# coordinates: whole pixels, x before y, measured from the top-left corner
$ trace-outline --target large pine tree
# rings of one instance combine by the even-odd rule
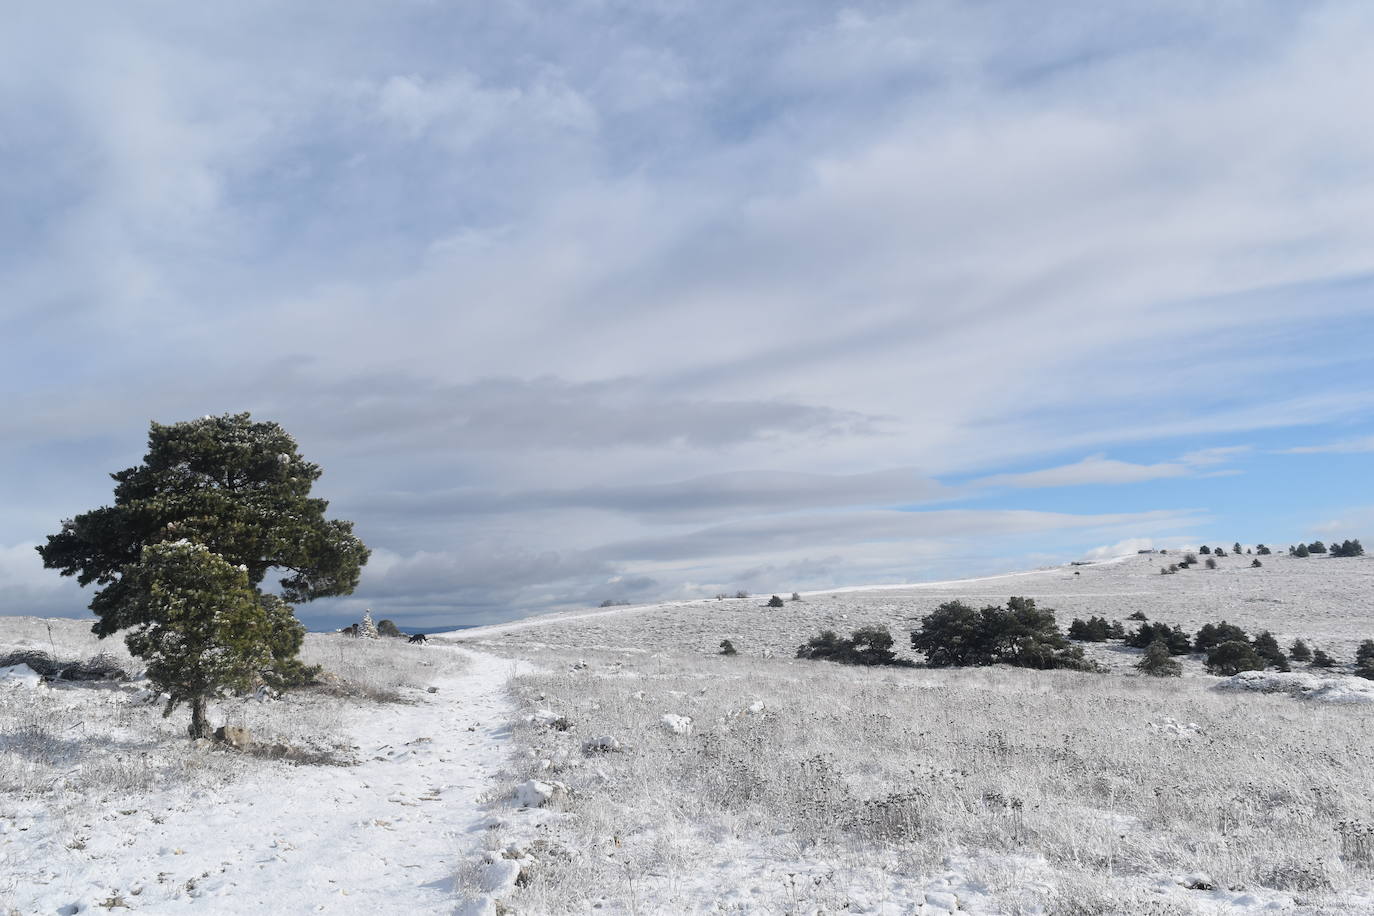
[[[244,646],[235,650],[242,659],[253,659],[267,679],[285,683],[301,670],[296,656],[305,632],[287,604],[353,592],[369,553],[348,522],[324,518],[328,502],[308,495],[322,470],[299,455],[295,440],[274,422],[253,422],[246,412],[151,427],[147,453],[140,465],[115,473],[114,503],[63,521],[62,529],[37,548],[46,566],[77,578],[81,585],[99,585],[89,607],[98,616],[92,630],[101,638],[133,628],[128,640],[131,651],[168,669],[192,665],[191,651],[166,652],[170,637],[155,636],[181,631],[190,642],[193,633],[225,633],[219,619],[243,620],[242,629],[266,655]],[[193,705],[192,737],[204,736],[203,700],[220,688],[235,686],[236,676],[202,679],[181,698]],[[240,601],[239,586],[224,585],[231,610],[194,585],[220,581],[224,565],[242,574],[242,589],[259,611],[250,614]],[[207,556],[183,556],[153,546],[184,543],[202,549]],[[265,593],[260,585],[272,569],[282,572],[280,596]]]

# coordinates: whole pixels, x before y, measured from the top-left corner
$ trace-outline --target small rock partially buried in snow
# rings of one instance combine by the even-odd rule
[[[498,898],[507,894],[514,889],[522,869],[517,861],[501,857],[499,854],[489,853],[480,873],[480,887],[483,892]]]
[[[530,779],[516,787],[513,798],[520,807],[541,807],[549,802],[566,794],[566,786],[558,782],[545,782],[538,780]]]
[[[604,735],[584,742],[582,747],[584,754],[590,754],[614,752],[619,752],[622,748],[621,741],[610,735]]]
[[[692,732],[693,721],[691,717],[672,714],[664,714],[661,718],[661,723],[666,730],[674,734],[681,735],[690,735]]]

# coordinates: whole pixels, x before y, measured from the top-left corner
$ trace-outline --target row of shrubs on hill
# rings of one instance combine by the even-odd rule
[[[1287,552],[1291,555],[1305,557],[1314,554],[1327,554],[1333,557],[1352,557],[1363,556],[1364,550],[1358,539],[1348,539],[1338,544],[1333,542],[1329,547],[1319,540],[1306,544],[1290,545]],[[1202,545],[1196,553],[1204,556],[1226,557],[1227,553],[1225,548]],[[1252,548],[1244,548],[1244,554],[1272,555],[1272,549],[1261,543]],[[1231,552],[1236,555],[1242,555],[1242,545],[1237,541],[1233,546]],[[1159,553],[1168,553],[1166,549]],[[1192,562],[1196,562],[1196,556]]]
[[[1265,630],[1252,638],[1241,628],[1225,621],[1205,625],[1191,636],[1179,626],[1149,621],[1140,613],[1131,616],[1140,623],[1129,632],[1122,623],[1096,616],[1071,622],[1067,639],[1057,625],[1053,610],[1038,608],[1032,598],[1013,597],[1003,606],[988,606],[977,610],[959,601],[949,601],[921,619],[921,628],[911,633],[911,647],[923,654],[929,667],[962,667],[1001,664],[1027,668],[1101,671],[1071,640],[1094,643],[1120,639],[1127,646],[1146,650],[1137,668],[1144,673],[1159,676],[1178,676],[1182,670],[1174,656],[1205,653],[1208,672],[1224,676],[1269,668],[1290,672],[1292,661],[1308,663],[1317,668],[1335,668],[1339,663],[1321,649],[1312,650],[1302,639],[1295,640],[1285,653],[1271,632]],[[913,665],[893,652],[894,638],[886,627],[872,626],[857,629],[847,639],[828,629],[798,648],[796,657],[862,665]],[[1355,674],[1374,680],[1374,640],[1365,640],[1356,653]],[[733,654],[733,646],[721,645],[726,654]]]
[[[1288,552],[1291,556],[1306,557],[1316,554],[1326,554],[1332,557],[1356,557],[1364,555],[1364,549],[1358,539],[1348,539],[1339,544],[1332,543],[1329,548],[1320,540],[1307,544],[1300,544],[1289,547]]]

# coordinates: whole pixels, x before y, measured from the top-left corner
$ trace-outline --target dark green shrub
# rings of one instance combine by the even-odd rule
[[[1320,648],[1313,650],[1311,663],[1313,667],[1327,669],[1335,667],[1340,663]]]
[[[1175,677],[1182,675],[1182,665],[1173,659],[1166,643],[1162,641],[1155,641],[1148,646],[1144,657],[1136,664],[1136,668],[1147,675],[1159,677]]]
[[[1230,624],[1223,620],[1220,624],[1206,624],[1197,632],[1194,642],[1194,649],[1198,652],[1207,652],[1224,642],[1233,641],[1248,642],[1248,636],[1242,628]]]
[[[841,638],[833,631],[827,630],[798,648],[796,658],[833,661],[846,664],[872,666],[911,666],[911,662],[898,658],[892,650],[894,641],[889,629],[879,626],[869,626],[856,629],[848,639]]]
[[[976,611],[959,601],[944,603],[935,612],[922,618],[921,629],[911,633],[912,647],[924,653],[928,664],[934,667],[1001,664],[1042,669],[1061,668],[1095,671],[1095,666],[1084,660],[1081,648],[1071,645],[1060,632],[1052,610],[1037,608],[1032,598],[1011,597],[1005,606],[989,606]]]
[[[1148,620],[1148,618],[1142,611],[1136,611],[1129,615],[1127,619],[1129,620],[1142,621]]]
[[[1327,553],[1327,547],[1322,541],[1318,540],[1311,543],[1306,547],[1310,554]]]
[[[1312,652],[1305,642],[1299,638],[1292,643],[1289,649],[1289,656],[1293,661],[1302,662],[1310,662],[1313,657]]]
[[[1086,621],[1076,618],[1071,623],[1068,630],[1068,638],[1075,640],[1090,642],[1106,642],[1110,637],[1111,625],[1106,619],[1098,616],[1092,616]]]
[[[1238,555],[1242,553],[1242,549],[1240,543],[1236,542],[1233,546],[1233,553]]]
[[[1309,557],[1310,553],[1307,545],[1299,544],[1294,548],[1290,548],[1290,552],[1293,556],[1301,558]]]
[[[784,606],[784,600],[779,596],[773,595],[767,603],[767,606],[771,608],[780,608]]]
[[[1363,548],[1358,539],[1350,540],[1349,538],[1338,545],[1333,543],[1330,550],[1330,556],[1335,557],[1355,557],[1362,556],[1364,552]]]
[[[1266,630],[1255,636],[1251,643],[1255,652],[1267,665],[1281,671],[1286,671],[1290,670],[1288,659],[1278,644],[1272,633]]]
[[[1211,550],[1208,546],[1204,545],[1199,549],[1198,553],[1205,556],[1211,554]]]
[[[736,649],[730,639],[723,639],[719,646],[721,655],[732,656],[738,654]]]
[[[396,624],[391,619],[382,619],[377,624],[377,630],[379,635],[385,637],[399,637],[403,635]]]
[[[1108,634],[1108,640],[1124,640],[1127,635],[1123,624],[1119,621],[1114,621],[1109,625]]]
[[[1208,654],[1206,663],[1209,673],[1224,676],[1231,676],[1247,670],[1262,670],[1265,666],[1264,662],[1255,652],[1249,643],[1236,640],[1232,640],[1216,645]]]
[[[1186,632],[1179,627],[1157,622],[1153,624],[1144,623],[1135,631],[1126,637],[1126,646],[1145,649],[1156,642],[1164,643],[1171,655],[1186,655],[1192,650],[1191,642]]]
[[[1251,568],[1259,568],[1263,565],[1259,559],[1256,558],[1252,560]]]
[[[1272,550],[1263,544],[1258,544],[1255,549],[1257,555],[1270,555]]]
[[[1355,674],[1368,679],[1374,680],[1374,640],[1367,640],[1362,641],[1357,649],[1355,659]]]

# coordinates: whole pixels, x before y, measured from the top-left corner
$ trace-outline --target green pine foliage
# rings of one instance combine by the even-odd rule
[[[1198,630],[1194,642],[1194,650],[1201,653],[1209,651],[1224,642],[1235,641],[1248,642],[1249,637],[1241,627],[1230,624],[1224,620],[1217,624],[1206,624]]]
[[[1252,560],[1251,567],[1254,568],[1260,568],[1264,565],[1257,557]]]
[[[166,716],[183,703],[191,706],[190,738],[209,737],[206,702],[221,690],[247,690],[258,673],[272,662],[269,615],[249,584],[247,573],[202,545],[181,541],[144,546],[139,563],[128,568],[125,576],[131,607],[138,620],[124,639],[131,653],[146,661],[148,681],[170,697],[162,713]]]
[[[1256,654],[1265,662],[1266,666],[1275,668],[1280,671],[1286,671],[1290,670],[1288,659],[1271,632],[1266,630],[1256,635],[1252,641],[1252,646]]]
[[[370,553],[346,521],[326,519],[327,501],[309,495],[322,470],[301,457],[294,439],[274,422],[253,422],[246,412],[166,425],[152,423],[143,463],[111,475],[116,483],[113,503],[64,521],[60,531],[38,548],[45,566],[75,577],[82,586],[98,585],[90,605],[97,618],[92,630],[101,638],[132,628],[140,649],[156,654],[165,677],[175,676],[168,664],[192,664],[188,652],[169,653],[165,608],[149,590],[175,579],[181,589],[194,584],[173,574],[167,556],[147,548],[177,542],[201,548],[218,561],[179,559],[183,569],[196,568],[217,577],[216,561],[242,573],[254,606],[252,636],[267,655],[237,649],[235,658],[258,658],[260,675],[270,683],[286,685],[308,680],[312,673],[295,658],[305,635],[289,603],[352,593]],[[261,587],[269,570],[285,570],[280,596],[265,593]],[[205,614],[218,605],[196,597]],[[158,560],[157,569],[142,569],[145,563]],[[220,686],[233,688],[237,675]]]
[[[1295,547],[1290,549],[1290,552],[1293,556],[1301,558],[1306,558],[1310,556],[1310,548],[1304,544],[1300,544]]]
[[[1209,651],[1206,663],[1207,669],[1212,675],[1231,676],[1247,670],[1262,670],[1265,666],[1264,660],[1260,658],[1248,642],[1237,640],[1230,640],[1217,645]]]
[[[1318,648],[1313,651],[1311,665],[1314,667],[1328,669],[1335,667],[1340,663],[1322,649]]]
[[[1364,550],[1358,539],[1348,539],[1339,544],[1332,543],[1330,550],[1330,556],[1335,557],[1356,557],[1364,555]]]
[[[1271,555],[1272,550],[1263,544],[1257,544],[1255,550],[1256,554],[1262,556]]]
[[[1211,549],[1206,545],[1202,545],[1198,552],[1203,556],[1210,555]]]
[[[1161,640],[1156,640],[1147,647],[1144,657],[1135,666],[1138,670],[1147,675],[1159,677],[1177,677],[1182,675],[1182,667],[1180,663],[1174,660],[1167,644]]]
[[[784,601],[779,595],[772,595],[766,605],[771,608],[779,608],[784,607]]]
[[[1128,647],[1146,649],[1157,641],[1164,644],[1171,655],[1185,655],[1192,651],[1192,644],[1187,632],[1180,627],[1158,622],[1154,623],[1141,623],[1138,629],[1127,635],[1125,643]]]
[[[1104,642],[1111,638],[1111,623],[1104,618],[1097,616],[1092,616],[1086,621],[1076,618],[1071,622],[1068,631],[1068,639],[1089,642]]]
[[[1065,668],[1079,670],[1095,670],[1095,666],[1084,659],[1082,649],[1068,642],[1058,628],[1053,610],[1037,608],[1033,598],[1011,597],[1005,606],[988,606],[976,611],[959,601],[949,602],[922,618],[921,628],[911,634],[912,647],[926,656],[927,664],[935,667],[1003,664],[1041,669]]]
[[[1305,663],[1311,661],[1313,657],[1312,651],[1304,641],[1300,638],[1294,640],[1289,649],[1289,656],[1293,661]]]
[[[399,637],[403,635],[398,626],[391,619],[383,619],[377,622],[376,627],[379,636],[386,637]]]
[[[1356,652],[1355,663],[1355,675],[1374,680],[1374,640],[1367,639],[1361,642]]]
[[[739,654],[730,639],[723,639],[719,646],[721,656],[722,655],[731,656]]]
[[[898,658],[892,648],[894,640],[889,630],[881,626],[867,626],[855,630],[849,638],[840,638],[833,630],[826,630],[797,649],[796,657],[802,659],[825,660],[854,665],[871,666],[911,666],[911,662]]]
[[[1313,554],[1327,553],[1327,547],[1322,541],[1318,540],[1307,545],[1307,550]]]

